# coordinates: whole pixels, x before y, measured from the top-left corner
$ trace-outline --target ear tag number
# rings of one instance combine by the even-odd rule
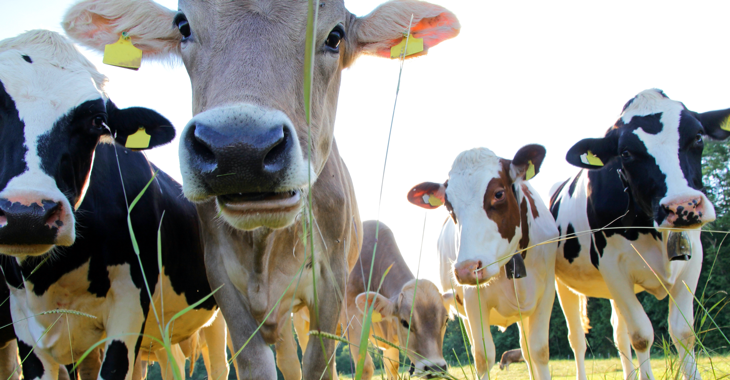
[[[601,159],[596,156],[589,150],[588,151],[580,156],[581,162],[587,165],[595,166],[600,167],[604,166],[604,165]]]
[[[371,322],[376,323],[381,322],[382,320],[382,315],[377,311],[373,311],[371,317]]]
[[[720,128],[726,131],[730,131],[730,117],[728,117],[721,123]]]
[[[125,147],[132,149],[145,149],[149,147],[151,136],[147,134],[144,128],[139,128],[138,131],[133,134],[128,136],[125,145]]]
[[[126,32],[123,32],[118,41],[112,44],[105,45],[103,63],[114,66],[136,70],[141,66],[142,51],[133,45],[130,38]]]
[[[532,160],[528,161],[528,167],[525,176],[525,180],[529,180],[535,176],[535,167],[532,161],[530,161]]]
[[[404,56],[409,56],[423,51],[424,50],[422,38],[416,38],[411,34],[408,38],[408,45]],[[400,43],[396,45],[391,48],[391,58],[399,58],[402,54],[406,44],[406,38],[404,37]]]

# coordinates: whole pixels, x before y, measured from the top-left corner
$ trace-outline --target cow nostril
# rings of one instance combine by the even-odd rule
[[[288,148],[291,146],[292,141],[291,134],[287,126],[283,125],[282,128],[282,137],[272,144],[270,149],[265,154],[263,161],[264,170],[268,172],[275,172],[281,170],[286,164],[286,160]]]
[[[210,165],[215,165],[216,161],[215,155],[209,142],[203,137],[201,129],[205,127],[199,127],[196,125],[192,125],[186,137],[186,144],[196,159]]]

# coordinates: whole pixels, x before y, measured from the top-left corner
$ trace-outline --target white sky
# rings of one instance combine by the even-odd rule
[[[445,0],[433,2],[446,6],[458,16],[462,24],[461,35],[432,49],[428,56],[405,62],[384,184],[380,218],[393,229],[402,252],[415,274],[417,266],[425,211],[406,202],[405,195],[412,186],[424,181],[444,181],[457,153],[480,145],[491,149],[501,156],[510,159],[523,144],[540,143],[547,147],[547,157],[533,182],[546,202],[550,186],[577,171],[563,160],[566,151],[581,138],[600,136],[615,121],[624,103],[643,89],[658,87],[696,112],[730,107],[727,40],[729,1],[489,1]],[[365,56],[343,74],[335,133],[339,147],[352,175],[363,220],[377,218],[384,155],[398,76],[399,62]],[[146,62],[138,72],[103,65],[99,53],[85,53],[110,80],[107,91],[118,107],[141,106],[152,108],[169,118],[180,131],[191,116],[191,96],[189,80],[184,68]],[[0,39],[14,36],[28,29],[44,28],[62,32],[59,22],[71,0],[0,0]],[[436,240],[446,212],[439,210],[428,212],[420,276],[437,281]],[[181,181],[176,142],[147,154],[152,161],[174,177]],[[376,0],[348,1],[348,9],[356,15],[366,15],[382,1]],[[177,1],[163,0],[162,4],[175,10]]]

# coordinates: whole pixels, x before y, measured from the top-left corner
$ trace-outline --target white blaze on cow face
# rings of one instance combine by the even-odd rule
[[[44,167],[43,156],[54,147],[40,146],[41,137],[49,135],[58,122],[83,103],[97,100],[103,103],[102,85],[105,78],[69,43],[54,33],[42,31],[32,31],[15,38],[0,42],[0,82],[4,88],[4,95],[8,101],[1,112],[15,116],[14,121],[6,119],[0,127],[4,129],[3,134],[23,133],[22,147],[25,151],[22,157],[14,156],[12,162],[3,162],[5,172],[2,181],[4,186],[0,191],[0,202],[5,202],[5,208],[26,208],[35,205],[44,209],[55,203],[56,207],[45,216],[48,230],[57,228],[55,241],[44,241],[40,244],[0,244],[0,253],[14,255],[36,255],[45,253],[55,245],[67,246],[73,244],[75,237],[75,226],[72,205],[68,196],[59,189],[52,173],[48,173]],[[0,218],[0,227],[6,227],[11,216],[4,213]],[[2,147],[5,152],[20,147]],[[5,143],[12,143],[7,138]]]
[[[457,258],[454,264],[454,271],[457,281],[463,285],[484,284],[497,275],[501,269],[518,250],[526,248],[529,242],[528,220],[537,217],[534,202],[524,181],[528,172],[531,177],[537,174],[545,154],[544,146],[528,145],[519,150],[512,161],[497,157],[493,152],[485,148],[477,148],[461,153],[454,162],[446,184],[423,183],[413,188],[408,195],[409,202],[424,208],[432,209],[445,204],[457,226]]]

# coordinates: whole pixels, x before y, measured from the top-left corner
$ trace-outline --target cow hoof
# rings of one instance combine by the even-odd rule
[[[691,245],[690,241],[686,232],[682,231],[683,232],[670,232],[669,237],[667,243],[667,254],[670,261],[687,261],[691,259]]]
[[[523,278],[527,276],[524,260],[521,254],[517,253],[518,254],[513,255],[509,262],[505,264],[505,268],[507,275],[508,279],[518,279]]]

